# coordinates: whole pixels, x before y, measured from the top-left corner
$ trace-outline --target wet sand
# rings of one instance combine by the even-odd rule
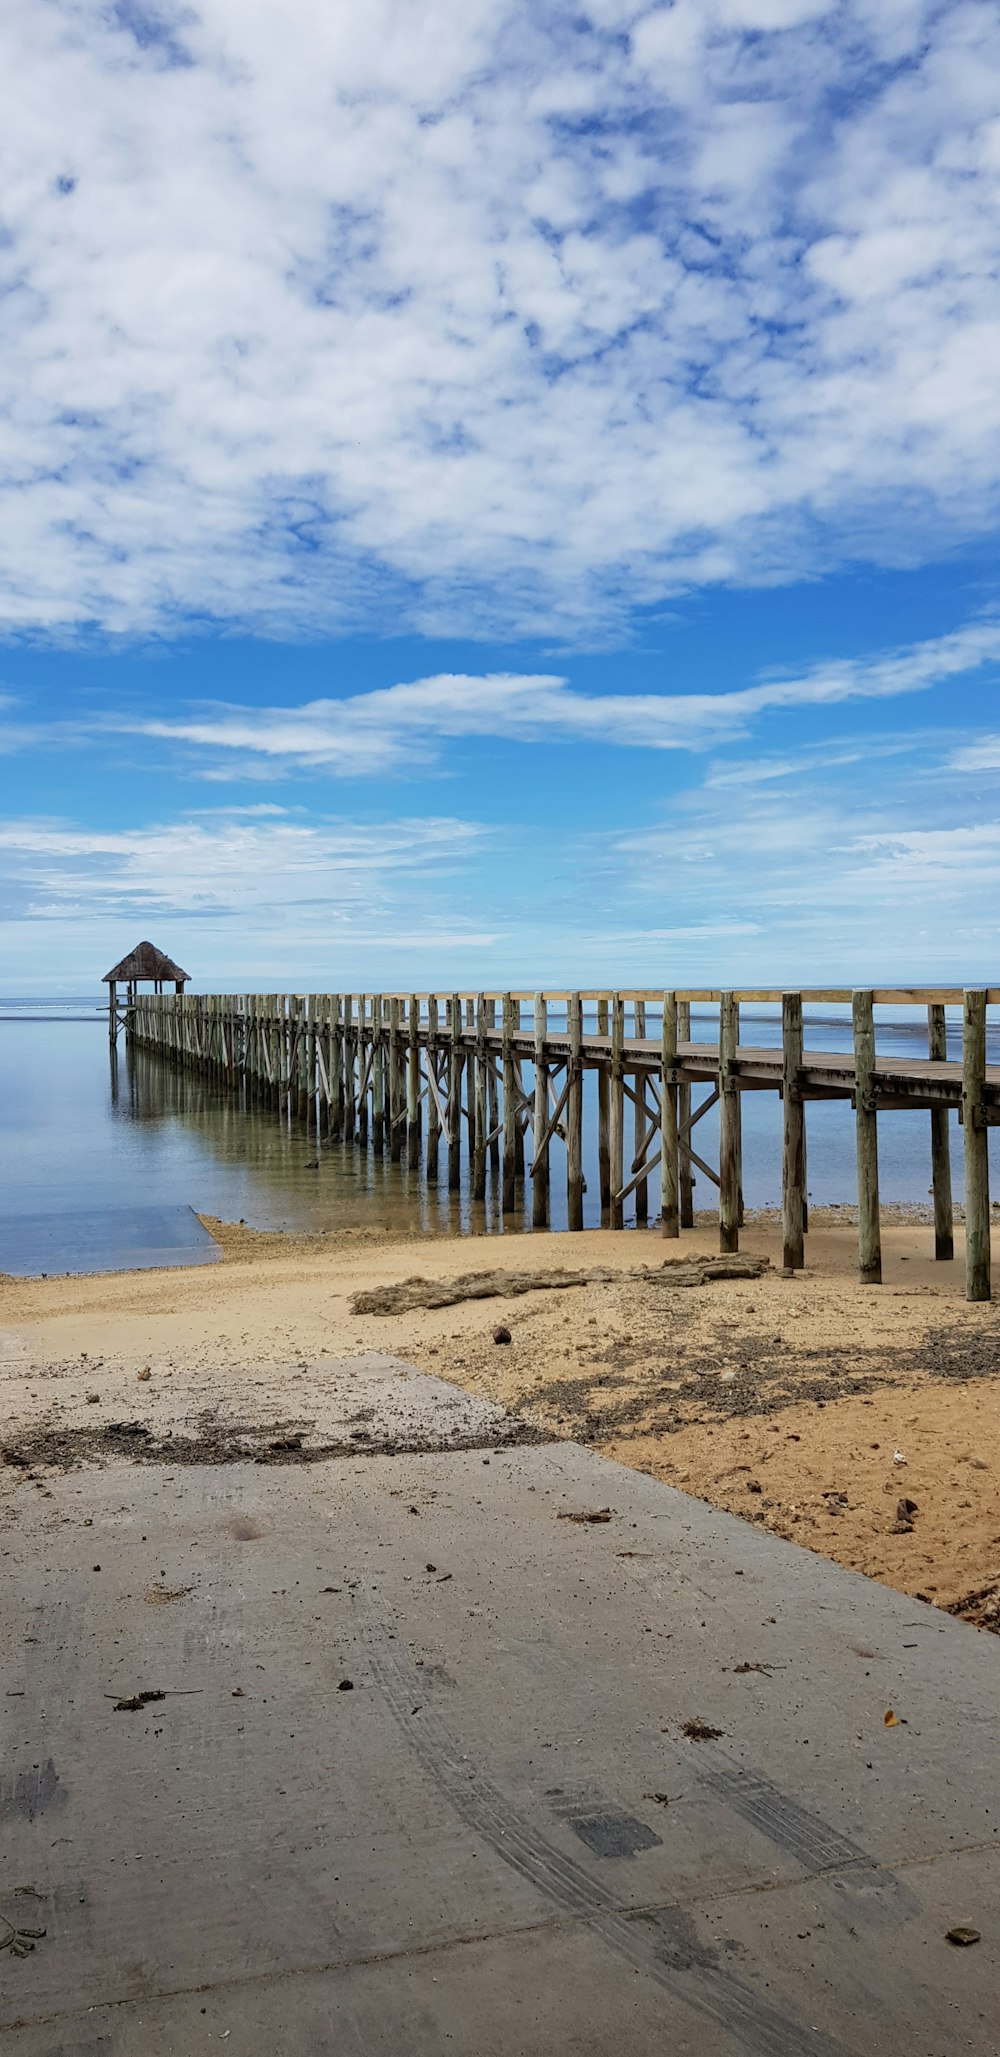
[[[748,1223],[740,1250],[772,1261],[763,1276],[680,1288],[641,1273],[697,1252],[714,1255],[717,1237],[709,1221],[670,1246],[653,1231],[612,1235],[404,1238],[365,1231],[288,1238],[210,1222],[225,1261],[210,1269],[23,1281],[0,1277],[0,1368],[7,1461],[0,1465],[0,1521],[16,1521],[23,1492],[45,1492],[52,1469],[102,1456],[99,1431],[124,1422],[198,1439],[218,1453],[235,1423],[268,1448],[285,1433],[292,1462],[324,1439],[323,1355],[381,1349],[526,1416],[542,1430],[580,1442],[897,1588],[1000,1627],[1000,1459],[997,1454],[1000,1303],[966,1305],[960,1231],[955,1263],[935,1265],[929,1228],[903,1214],[884,1228],[884,1286],[857,1285],[854,1230],[842,1212],[813,1217],[806,1273],[784,1278],[774,1219]],[[354,1294],[417,1276],[441,1280],[474,1271],[542,1271],[602,1267],[613,1276],[576,1287],[391,1314],[353,1314]],[[501,1324],[511,1341],[493,1341]]]

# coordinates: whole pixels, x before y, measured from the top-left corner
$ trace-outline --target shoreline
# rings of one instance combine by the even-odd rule
[[[669,1283],[670,1265],[717,1252],[714,1215],[670,1244],[654,1230],[403,1236],[372,1228],[289,1236],[203,1218],[224,1253],[216,1266],[0,1281],[0,1359],[8,1451],[56,1429],[70,1452],[103,1425],[129,1418],[181,1434],[197,1423],[304,1423],[303,1439],[323,1436],[323,1358],[384,1351],[520,1414],[546,1435],[569,1438],[904,1591],[1000,1626],[1000,1471],[997,1449],[1000,1303],[966,1304],[961,1229],[953,1263],[934,1264],[927,1209],[883,1211],[884,1285],[857,1284],[855,1232],[847,1209],[813,1210],[804,1273],[782,1276],[778,1219],[768,1210],[747,1217],[740,1250],[770,1262],[761,1277],[707,1282],[685,1290]],[[441,1282],[472,1272],[548,1272],[595,1269],[603,1276],[581,1285],[374,1316],[352,1313],[353,1295],[420,1276]],[[45,1461],[0,1464],[0,1521],[15,1521],[21,1493],[45,1489]],[[493,1342],[500,1323],[512,1340]],[[915,1509],[900,1522],[901,1500]]]

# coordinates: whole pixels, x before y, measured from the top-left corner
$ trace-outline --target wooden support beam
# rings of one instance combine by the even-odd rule
[[[582,1149],[583,1105],[582,1034],[582,1001],[579,993],[573,993],[568,1000],[568,1030],[569,1052],[567,1067],[567,1200],[568,1229],[575,1232],[583,1229],[583,1202],[584,1182]]]
[[[645,1158],[645,1149],[643,1138],[648,1121],[645,1093],[645,1075],[637,1069],[634,1075],[635,1090],[634,1123],[634,1154],[636,1158]],[[636,1222],[639,1227],[648,1224],[648,1182],[645,1176],[640,1176],[635,1185]],[[646,1008],[644,1000],[636,999],[633,1005],[634,1034],[637,1042],[646,1039]]]
[[[934,1206],[935,1258],[939,1261],[951,1261],[954,1255],[953,1212],[948,1108],[944,1106],[932,1107],[930,1114],[931,1134],[932,1186]],[[947,1059],[946,1013],[943,1005],[933,1004],[928,1007],[928,1054],[930,1059],[941,1062]]]
[[[475,1004],[476,1026],[476,1044],[474,1086],[475,1116],[475,1140],[472,1154],[471,1181],[472,1199],[477,1202],[485,1201],[488,1121],[487,1092],[487,1070],[491,1064],[486,1051],[487,1005],[484,995],[479,994]]]
[[[602,1221],[609,1219],[611,1199],[610,1141],[610,1067],[605,1061],[597,1067],[597,1107],[599,1184]],[[609,1034],[609,1002],[605,997],[597,1001],[597,1033],[603,1038]]]
[[[694,1221],[692,1155],[689,1142],[692,1111],[691,1085],[682,1081],[678,1087],[678,1126],[680,1139],[678,1176],[680,1229],[691,1228]],[[689,1043],[691,1036],[691,1010],[689,1001],[677,999],[677,1038],[679,1043]]]
[[[356,1063],[355,1033],[353,1013],[354,995],[344,994],[344,1135],[347,1141],[354,1141],[357,1116],[355,1071]]]
[[[489,1151],[491,1167],[495,1177],[500,1172],[500,1145],[501,1123],[499,1113],[497,1069],[491,1062],[488,1075],[488,1127],[490,1135]],[[496,1030],[496,997],[487,997],[487,1030],[493,1035]]]
[[[722,992],[719,1005],[719,1239],[721,1253],[735,1253],[739,1246],[739,1091],[736,1076],[738,1040],[738,1005],[732,992]]]
[[[515,1130],[515,1176],[518,1183],[523,1184],[525,1172],[524,1124],[518,1118]],[[516,1104],[518,1111],[526,1104],[525,1100],[521,1057],[515,1044],[513,1055],[513,1070]],[[521,1028],[521,999],[511,994],[512,1030],[515,1036],[519,1036]]]
[[[873,995],[871,989],[855,991],[852,998],[856,1092],[856,1131],[859,1253],[859,1276],[862,1284],[880,1284],[882,1279],[879,1197],[877,1131],[874,1072],[876,1050],[873,1011]]]
[[[803,1007],[801,994],[789,992],[782,997],[783,1107],[782,1199],[783,1265],[786,1270],[800,1270],[804,1264],[805,1158],[805,1111],[801,1088],[803,1053]]]
[[[963,1004],[963,1076],[962,1109],[965,1171],[964,1190],[966,1278],[966,1299],[981,1303],[991,1298],[991,1243],[988,1150],[988,1131],[983,1118],[986,1059],[986,993],[967,990]]]
[[[514,1002],[509,994],[505,994],[502,1003],[502,1084],[503,1166],[502,1205],[504,1218],[514,1213],[517,1171],[517,1151],[518,1107],[514,1053]]]
[[[379,1155],[383,1154],[385,1137],[385,1062],[384,1009],[382,995],[375,995],[372,1000],[372,1136],[374,1151]]]
[[[460,1190],[461,1178],[461,1147],[462,1079],[464,1056],[462,1037],[462,1009],[460,997],[453,994],[449,1004],[448,1091],[447,1110],[448,1146],[448,1190],[454,1192]]]
[[[548,1227],[550,1213],[549,1142],[547,1132],[549,1077],[546,1043],[547,1033],[547,1002],[540,993],[534,999],[534,1093],[532,1175],[533,1188],[532,1205],[532,1222],[535,1229]]]
[[[661,1232],[665,1238],[676,1239],[679,1235],[679,1171],[678,1088],[675,1079],[677,1048],[677,1001],[675,992],[664,992],[662,1004],[660,1109],[661,1161]]]
[[[410,1170],[418,1170],[420,1162],[421,1138],[421,1057],[419,1037],[420,1019],[420,1002],[416,994],[409,997],[407,1056],[407,1162]]]
[[[611,1045],[609,1074],[610,1088],[609,1152],[610,1156],[610,1226],[614,1231],[623,1227],[621,1192],[624,1182],[624,1003],[620,994],[615,993],[611,1002]]]
[[[429,1181],[436,1182],[438,1177],[441,1128],[440,1102],[437,1090],[438,1036],[438,1000],[436,995],[429,995],[427,1002],[427,1031],[425,1053],[425,1068],[428,1085],[433,1084],[434,1090],[429,1092],[427,1104],[427,1145],[426,1174]]]
[[[403,1148],[404,1109],[401,1030],[401,999],[397,996],[390,996],[389,1003],[388,1104],[390,1161],[397,1164],[401,1161]]]

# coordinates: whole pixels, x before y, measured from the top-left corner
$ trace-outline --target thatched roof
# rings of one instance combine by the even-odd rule
[[[170,981],[175,982],[187,982],[190,976],[160,950],[147,941],[143,941],[105,975],[102,982]]]

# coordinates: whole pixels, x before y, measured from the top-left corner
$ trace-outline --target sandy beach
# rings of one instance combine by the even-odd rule
[[[992,1627],[1000,1626],[1000,1477],[997,1454],[1000,1307],[964,1302],[961,1242],[953,1265],[934,1264],[926,1225],[905,1220],[884,1230],[885,1281],[880,1290],[857,1285],[852,1225],[823,1215],[810,1231],[806,1272],[783,1277],[776,1223],[765,1218],[747,1225],[740,1251],[770,1261],[761,1277],[672,1286],[670,1266],[717,1248],[709,1222],[672,1246],[653,1233],[403,1239],[366,1232],[289,1239],[211,1222],[224,1262],[206,1269],[0,1282],[0,1353],[4,1414],[0,1520],[16,1521],[23,1492],[45,1492],[48,1473],[84,1461],[113,1461],[123,1448],[106,1430],[124,1421],[201,1442],[217,1456],[248,1430],[268,1447],[290,1429],[296,1461],[324,1434],[323,1356],[379,1349],[498,1402],[549,1432],[584,1444],[877,1579]],[[581,1285],[370,1315],[351,1311],[356,1294],[415,1278],[447,1283],[472,1272],[551,1274],[566,1267],[609,1274]],[[362,1445],[379,1433],[374,1423],[356,1430]]]

